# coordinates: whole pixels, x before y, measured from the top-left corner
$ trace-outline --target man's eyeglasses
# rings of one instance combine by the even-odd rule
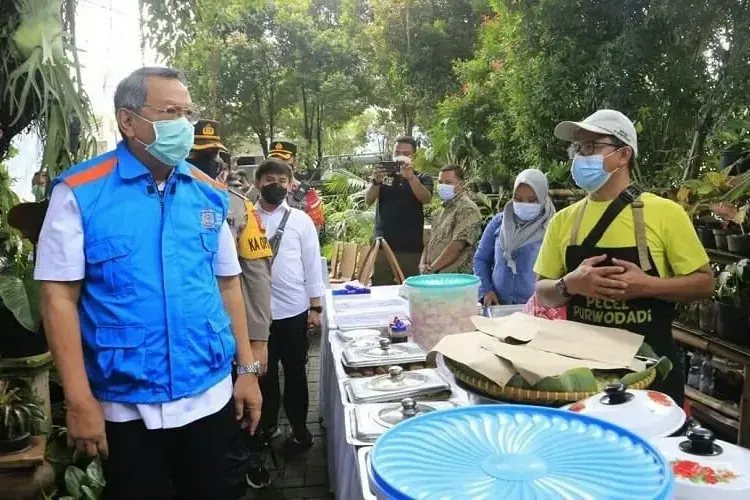
[[[574,159],[576,155],[589,156],[594,154],[601,149],[605,147],[613,147],[618,150],[621,146],[610,142],[594,141],[581,141],[579,142],[575,142],[570,145],[568,149],[568,155],[570,159]]]
[[[197,109],[174,105],[165,107],[160,107],[144,104],[143,107],[152,109],[169,117],[169,119],[176,119],[184,117],[193,124],[200,119],[200,113],[196,110]]]

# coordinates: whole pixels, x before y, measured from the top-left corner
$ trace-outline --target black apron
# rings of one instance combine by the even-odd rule
[[[672,335],[672,325],[675,309],[674,303],[655,298],[646,298],[627,300],[603,300],[577,295],[571,297],[567,305],[567,319],[587,324],[624,329],[644,336],[646,341],[659,356],[666,356],[673,362],[673,369],[663,381],[659,374],[651,389],[670,395],[682,407],[684,396],[684,372],[683,363]],[[571,237],[571,245],[567,247],[565,259],[566,273],[574,270],[586,259],[604,254],[608,257],[600,266],[611,266],[614,258],[638,264],[648,275],[660,277],[647,245],[643,215],[643,204],[640,198],[640,190],[631,186],[620,194],[610,205],[592,230],[580,245],[576,244],[586,202],[580,207]],[[636,247],[612,248],[600,247],[596,245],[612,222],[628,206],[632,207],[636,232]]]

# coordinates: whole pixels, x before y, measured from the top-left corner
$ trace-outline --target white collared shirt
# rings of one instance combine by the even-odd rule
[[[286,211],[291,210],[272,268],[272,320],[278,320],[297,316],[310,308],[310,299],[323,296],[323,287],[320,248],[317,231],[311,219],[305,212],[290,207],[285,201],[272,212],[265,211],[259,201],[256,205],[258,213],[265,228],[269,242],[273,238]]]
[[[35,280],[68,282],[84,280],[85,274],[84,232],[80,210],[77,200],[70,187],[60,182],[53,188],[38,242],[34,275]],[[212,387],[198,395],[164,403],[135,404],[101,401],[105,420],[112,422],[125,422],[142,419],[147,429],[178,428],[215,413],[225,406],[231,398],[233,385],[230,375]],[[235,276],[241,273],[236,247],[229,227],[225,220],[220,232],[216,266],[218,276]],[[158,187],[163,190],[163,184]]]

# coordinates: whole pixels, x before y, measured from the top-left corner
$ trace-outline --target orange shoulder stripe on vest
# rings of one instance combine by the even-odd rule
[[[63,181],[72,188],[92,182],[106,176],[113,171],[118,161],[117,157],[113,156],[82,171],[72,175]]]
[[[223,191],[227,191],[227,186],[213,179],[202,171],[196,167],[191,167],[191,171],[193,175],[196,179],[207,183],[218,189]]]

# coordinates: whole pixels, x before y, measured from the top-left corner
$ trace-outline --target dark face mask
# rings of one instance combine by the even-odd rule
[[[211,157],[209,158],[204,158],[194,159],[188,160],[203,172],[209,176],[214,179],[217,177],[220,170],[224,163],[215,157]]]
[[[285,198],[287,194],[287,189],[279,184],[277,183],[273,183],[261,187],[260,192],[263,199],[267,202],[272,205],[277,206],[281,204]]]

